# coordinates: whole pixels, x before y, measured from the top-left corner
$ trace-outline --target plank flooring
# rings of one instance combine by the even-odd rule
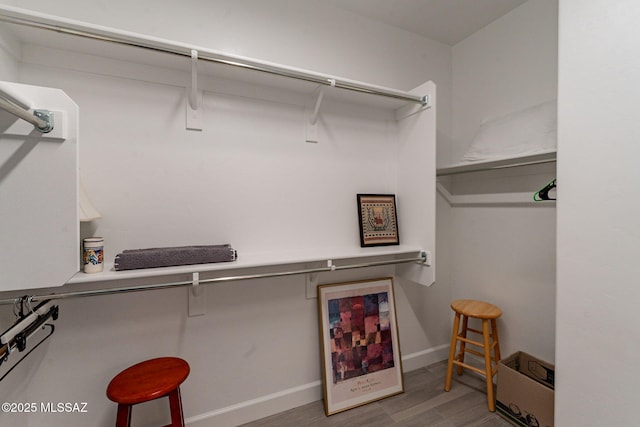
[[[324,427],[352,426],[357,427],[387,427],[391,426],[404,427],[456,427],[460,426],[483,427],[511,427],[509,423],[494,413],[489,412],[487,408],[484,378],[466,371],[461,377],[454,373],[451,392],[443,392],[446,369],[446,360],[430,366],[404,374],[405,392],[388,398],[327,417],[324,413],[323,402],[318,401],[243,425],[243,427],[283,427],[287,426]]]

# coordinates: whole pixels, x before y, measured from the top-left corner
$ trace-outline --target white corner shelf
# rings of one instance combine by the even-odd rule
[[[533,154],[529,154],[474,162],[466,162],[437,168],[436,172],[436,176],[443,176],[474,172],[507,168],[545,163],[554,162],[556,159],[556,150],[550,150]]]

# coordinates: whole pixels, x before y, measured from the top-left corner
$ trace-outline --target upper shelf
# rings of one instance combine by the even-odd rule
[[[417,94],[307,70],[220,52],[199,46],[191,46],[178,42],[40,13],[4,5],[0,5],[0,18],[20,42],[119,59],[132,62],[163,66],[169,68],[184,70],[191,65],[192,50],[197,51],[198,61],[206,66],[199,67],[199,71],[227,79],[245,81],[279,87],[285,79],[288,87],[294,90],[315,90],[319,86],[335,87],[342,90],[332,92],[331,96],[342,99],[342,94],[348,91],[350,99],[362,97],[366,97],[366,103],[375,106],[397,109],[408,104],[427,107],[429,102],[428,94]]]
[[[508,157],[498,159],[494,159],[485,161],[469,162],[437,168],[436,175],[441,176],[451,175],[472,172],[500,169],[537,164],[543,163],[547,163],[556,161],[556,150],[518,156]]]

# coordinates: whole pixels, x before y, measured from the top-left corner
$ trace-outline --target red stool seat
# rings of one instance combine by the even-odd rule
[[[190,368],[187,362],[182,359],[173,357],[164,357],[145,361],[132,366],[122,371],[112,379],[107,388],[107,397],[118,404],[116,427],[128,427],[130,423],[132,405],[153,400],[165,396],[169,397],[172,427],[184,427],[184,422],[179,387],[189,375]]]

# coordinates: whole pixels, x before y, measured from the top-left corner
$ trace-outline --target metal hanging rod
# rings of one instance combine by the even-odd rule
[[[1,96],[0,97],[0,108],[34,125],[39,132],[46,133],[52,131],[54,127],[53,120],[53,113],[48,110],[38,109],[33,111],[33,114],[7,99]]]
[[[445,176],[461,174],[472,172],[478,172],[494,170],[505,169],[526,166],[556,162],[556,159],[544,159],[546,160],[531,161],[505,165],[493,166],[480,167],[476,168],[463,169],[452,171],[438,171],[436,176]]]
[[[426,252],[422,251],[418,257],[354,264],[338,266],[331,263],[331,260],[328,261],[329,266],[280,272],[264,273],[219,277],[207,279],[199,279],[198,284],[207,284],[243,280],[267,278],[280,277],[294,275],[316,273],[351,269],[416,262],[427,262],[427,257]],[[165,283],[91,290],[53,294],[33,295],[26,297],[31,302],[38,302],[50,300],[98,296],[174,288],[194,285],[194,281],[181,281]],[[18,300],[23,297],[0,300],[0,305],[6,305],[13,304]]]
[[[339,88],[357,92],[387,97],[419,104],[426,106],[429,102],[428,96],[419,96],[400,91],[327,76],[303,70],[291,68],[247,58],[216,52],[210,50],[190,47],[177,43],[127,32],[121,32],[103,27],[94,27],[76,21],[72,22],[51,16],[30,14],[23,12],[19,9],[6,6],[0,6],[0,21],[72,35],[124,45],[137,47],[191,58],[191,50],[198,50],[198,59],[281,76]]]

